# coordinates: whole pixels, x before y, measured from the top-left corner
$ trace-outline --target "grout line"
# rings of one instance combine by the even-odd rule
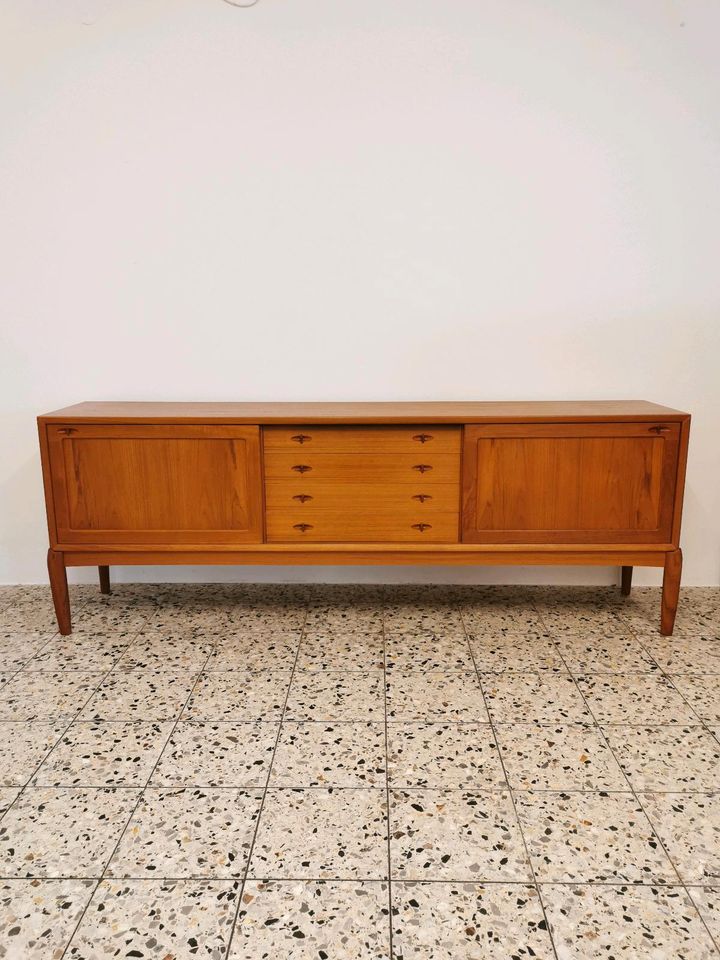
[[[629,776],[627,775],[601,725],[598,723],[598,728],[611,754],[618,764],[630,787],[631,793],[650,827],[653,835],[657,840],[679,881],[678,885],[683,887],[710,939],[716,949],[720,946],[711,932],[708,925],[692,899],[676,865],[659,833],[656,829],[643,804],[639,794],[636,790]],[[583,698],[590,713],[595,719],[595,715],[589,702],[584,696],[581,687],[577,685],[580,694]]]
[[[395,960],[393,940],[394,935],[393,912],[393,884],[391,842],[391,813],[390,790],[390,762],[388,716],[387,687],[387,639],[385,629],[385,606],[383,593],[382,639],[383,643],[383,668],[382,672],[383,690],[384,721],[385,763],[386,826],[387,836],[388,929],[388,946],[390,960]]]
[[[95,887],[86,904],[68,940],[61,956],[61,960],[65,958],[75,936],[98,890],[106,875],[107,870],[121,843],[125,834],[137,811],[143,797],[145,788],[149,783],[172,736],[177,726],[182,709],[173,724],[143,786],[136,788],[138,792],[136,802],[107,860]],[[200,675],[198,674],[195,679],[185,702],[185,707],[192,696]]]
[[[305,614],[291,674],[287,687],[282,711],[277,722],[278,726],[277,735],[268,767],[267,775],[257,816],[251,841],[248,849],[246,863],[243,876],[238,894],[238,903],[230,930],[225,958],[229,958],[242,904],[246,882],[249,876],[252,857],[269,787],[270,780],[277,750],[283,728],[283,723],[292,686],[296,667],[302,645],[310,605],[306,603]]]
[[[537,879],[520,819],[518,815],[514,794],[510,784],[505,765],[499,739],[496,732],[492,715],[488,707],[481,676],[477,669],[472,646],[467,638],[467,631],[465,631],[470,654],[476,667],[476,674],[484,705],[488,716],[500,762],[507,787],[507,791],[512,805],[516,823],[522,841],[526,859],[541,909],[546,930],[554,956],[558,960],[558,955],[551,927],[548,919],[545,905],[539,888],[537,884]],[[459,611],[464,630],[465,628],[464,619],[461,606]],[[533,609],[540,616],[533,602]]]

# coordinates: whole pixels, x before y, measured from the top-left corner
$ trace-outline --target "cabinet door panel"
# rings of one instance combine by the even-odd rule
[[[463,541],[492,543],[575,542],[651,543],[671,541],[679,436],[679,424],[617,423],[578,424],[477,425],[465,427]]]
[[[258,428],[245,426],[151,425],[66,425],[48,427],[50,461],[58,540],[62,543],[111,544],[182,544],[262,542],[262,489]]]

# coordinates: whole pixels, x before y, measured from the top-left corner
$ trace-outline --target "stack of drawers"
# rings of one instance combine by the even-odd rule
[[[459,532],[461,428],[453,426],[307,427],[268,426],[263,429],[267,542],[458,542]]]

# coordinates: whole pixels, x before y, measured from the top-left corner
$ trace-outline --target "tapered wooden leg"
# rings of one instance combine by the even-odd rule
[[[660,631],[663,636],[672,636],[678,604],[682,565],[682,551],[678,549],[665,555],[665,560],[662,593],[661,616],[661,624]]]
[[[48,569],[51,589],[55,612],[59,630],[62,635],[69,635],[72,629],[70,605],[66,572],[63,553],[49,549],[47,559]]]
[[[633,570],[633,566],[621,566],[621,594],[625,596],[630,596]]]
[[[100,593],[108,595],[111,593],[110,585],[109,566],[103,565],[98,566],[100,589]]]

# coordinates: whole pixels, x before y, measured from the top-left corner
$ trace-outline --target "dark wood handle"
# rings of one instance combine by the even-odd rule
[[[294,528],[302,532],[303,533],[310,529],[312,529],[313,525],[305,523],[297,523],[299,524],[294,524]]]
[[[312,495],[301,494],[293,495],[292,499],[300,501],[301,503],[305,503],[305,502],[313,499]]]
[[[417,529],[422,533],[427,529],[431,529],[431,524],[423,523],[411,524],[413,529]]]
[[[666,426],[657,425],[649,428],[650,431],[658,434],[668,432],[670,428]]]
[[[419,442],[423,444],[433,439],[433,436],[428,434],[421,433],[413,436],[412,439]]]
[[[311,466],[305,465],[299,464],[301,465],[294,465],[291,469],[302,474],[311,470]]]
[[[423,503],[427,500],[432,499],[432,496],[427,494],[419,494],[411,496],[413,497],[411,498],[419,501]]]
[[[69,435],[78,431],[77,430],[76,428],[60,428],[58,431],[60,434]]]
[[[432,465],[424,464],[418,464],[413,466],[413,469],[417,470],[422,474],[433,469]]]
[[[295,442],[301,444],[312,439],[310,435],[298,434],[297,435],[293,435],[290,439]]]

